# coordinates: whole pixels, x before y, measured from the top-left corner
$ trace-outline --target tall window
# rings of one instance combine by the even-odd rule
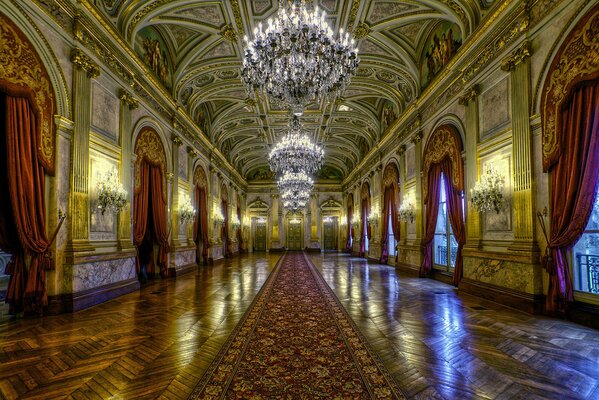
[[[367,252],[369,248],[368,228],[367,215],[368,214],[365,214],[364,221],[364,227],[363,225],[364,233],[364,248],[365,252]]]
[[[576,291],[595,294],[599,294],[599,187],[595,197],[594,206],[588,221],[584,232],[574,247],[572,251],[574,278],[574,287]]]
[[[393,225],[393,221],[392,216],[391,207],[389,207],[388,220],[388,239],[387,243],[388,251],[389,256],[397,256],[397,244],[394,236]]]
[[[440,183],[440,201],[434,240],[434,268],[452,272],[455,266],[458,244],[454,237],[448,216],[447,207],[447,202],[445,188],[445,176],[442,173]]]

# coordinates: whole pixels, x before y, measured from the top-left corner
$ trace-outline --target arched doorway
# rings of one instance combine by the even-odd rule
[[[0,250],[12,256],[6,267],[6,272],[9,277],[5,300],[9,305],[9,314],[15,314],[23,311],[41,314],[48,303],[46,284],[46,271],[54,269],[54,261],[50,252],[51,243],[46,228],[45,174],[54,175],[55,129],[53,120],[56,107],[56,98],[48,72],[35,48],[23,33],[11,20],[0,14],[0,41],[5,45],[0,48],[0,68],[3,72],[0,81],[0,191]]]
[[[136,157],[135,168],[134,208],[134,243],[137,248],[137,254],[136,265],[140,280],[144,284],[148,278],[154,277],[157,271],[165,279],[168,275],[168,258],[169,244],[167,228],[167,211],[166,158],[164,149],[159,136],[153,128],[144,127],[139,134],[136,141],[135,150]]]
[[[194,241],[196,245],[196,262],[199,263],[201,259],[205,265],[208,261],[208,250],[210,246],[208,224],[209,224],[207,203],[208,187],[208,182],[205,171],[200,165],[195,169],[193,180],[195,187],[195,199],[197,214],[194,222],[193,235]]]
[[[599,66],[596,41],[599,18],[599,5],[595,5],[576,25],[570,32],[554,57],[544,84],[541,100],[543,164],[544,171],[549,173],[549,203],[550,209],[547,250],[543,265],[550,276],[545,310],[562,314],[577,295],[587,298],[599,293],[599,246],[595,235],[599,228],[599,204],[595,200],[599,190]],[[570,269],[567,255],[571,248],[573,265]],[[589,246],[585,245],[584,240],[589,240]]]
[[[381,255],[381,263],[387,263],[389,256],[396,257],[396,246],[400,233],[400,226],[398,218],[399,198],[399,171],[396,164],[392,162],[385,167],[383,174],[382,189],[383,193],[382,232],[381,243],[382,250]]]
[[[361,214],[361,218],[360,225],[361,229],[360,250],[359,256],[365,257],[369,249],[369,241],[371,238],[371,233],[370,226],[368,222],[368,216],[370,211],[371,201],[371,195],[370,186],[368,182],[363,182],[361,189],[361,202],[360,206]]]
[[[428,140],[425,149],[423,167],[423,191],[426,208],[426,222],[424,242],[424,257],[420,272],[421,277],[429,275],[434,265],[438,266],[453,274],[453,282],[456,287],[462,277],[462,249],[465,242],[465,235],[463,201],[464,180],[463,163],[461,158],[462,144],[460,136],[455,127],[451,125],[442,125],[435,129]]]

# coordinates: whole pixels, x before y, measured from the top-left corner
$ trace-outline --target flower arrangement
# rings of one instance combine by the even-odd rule
[[[101,211],[102,216],[107,211],[114,214],[119,213],[125,206],[127,202],[127,192],[119,182],[116,169],[113,169],[100,178],[97,183],[98,195],[98,207]]]
[[[398,213],[398,217],[400,221],[408,221],[411,223],[413,223],[415,216],[415,200],[414,195],[411,193],[405,197],[402,202],[399,208]]]
[[[480,212],[487,212],[493,210],[499,214],[504,198],[502,191],[504,184],[505,177],[492,167],[488,167],[485,173],[481,175],[480,179],[471,190],[471,200],[475,208]]]
[[[178,211],[179,217],[182,224],[189,224],[193,223],[196,213],[196,209],[192,206],[190,198],[187,194],[182,193],[180,196]]]

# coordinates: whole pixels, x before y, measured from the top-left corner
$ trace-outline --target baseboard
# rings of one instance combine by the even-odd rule
[[[180,276],[191,272],[195,272],[197,269],[197,264],[193,263],[192,263],[179,268],[169,267],[168,272],[169,279],[170,278],[175,278],[178,276]]]
[[[53,296],[48,296],[48,300],[47,315],[54,315],[64,313],[71,313],[100,304],[125,294],[139,290],[140,286],[139,282],[136,277],[132,279],[118,282],[70,294],[64,294]]]
[[[411,265],[398,262],[395,268],[398,271],[408,275],[418,277],[419,275],[419,267]]]
[[[571,305],[566,314],[566,317],[573,322],[590,327],[595,329],[599,329],[599,305],[584,303],[576,301]]]
[[[514,290],[483,282],[463,278],[460,282],[459,287],[459,292],[467,293],[516,309],[532,314],[542,314],[544,310],[545,296],[541,294],[531,294]]]

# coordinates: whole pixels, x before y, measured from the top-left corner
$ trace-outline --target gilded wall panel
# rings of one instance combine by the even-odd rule
[[[96,81],[94,81],[92,89],[92,130],[114,141],[118,141],[118,129],[119,107],[118,101],[115,95],[109,90]]]
[[[483,141],[504,130],[509,127],[510,119],[509,79],[507,74],[504,78],[493,84],[486,90],[481,93],[479,98],[480,110],[479,118],[480,128],[480,140]]]

